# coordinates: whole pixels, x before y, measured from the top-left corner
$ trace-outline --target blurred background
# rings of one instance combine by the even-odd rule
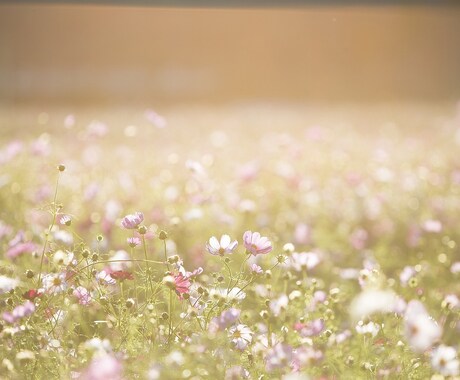
[[[136,7],[100,5],[4,4],[0,6],[0,104],[8,106],[33,105],[46,108],[59,105],[106,106],[165,106],[181,104],[225,104],[239,102],[267,102],[313,104],[398,104],[402,103],[454,104],[460,97],[460,7],[452,5],[436,6],[421,5],[407,6],[390,5],[316,6],[297,8],[278,8],[229,9]]]

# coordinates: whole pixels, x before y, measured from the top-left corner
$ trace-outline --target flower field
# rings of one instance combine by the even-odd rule
[[[70,112],[52,111],[2,112],[0,144],[0,379],[282,379],[286,380],[365,379],[459,379],[460,290],[460,107],[455,106],[377,123],[372,111],[361,123],[351,121],[358,110],[344,118],[340,111],[315,110],[242,104],[233,108],[99,111]]]

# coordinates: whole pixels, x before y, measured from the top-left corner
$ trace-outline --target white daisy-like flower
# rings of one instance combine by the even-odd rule
[[[232,254],[235,248],[237,247],[238,243],[235,239],[232,243],[229,235],[225,234],[221,236],[220,241],[214,236],[210,238],[206,245],[208,252],[213,255],[217,255],[222,256],[226,254]]]
[[[444,376],[455,376],[459,375],[460,371],[460,363],[457,357],[457,352],[455,348],[443,345],[441,345],[432,351],[431,358],[431,362],[433,369],[439,373]]]
[[[242,324],[238,324],[238,325],[231,327],[228,332],[228,335],[232,342],[238,350],[244,350],[252,341],[252,337],[253,333],[247,325]]]
[[[109,273],[104,270],[102,270],[96,274],[96,280],[99,282],[104,283],[102,284],[112,285],[116,284],[116,280],[111,277]]]
[[[218,296],[230,301],[234,300],[238,300],[238,301],[242,300],[246,297],[246,293],[239,288],[235,287],[229,291],[226,290],[228,289],[222,288],[210,289],[210,297]]]
[[[66,290],[68,286],[67,287],[66,278],[66,273],[62,272],[63,273],[52,274],[48,274],[43,277],[42,281],[44,290],[48,293],[51,294],[57,294],[62,292]]]

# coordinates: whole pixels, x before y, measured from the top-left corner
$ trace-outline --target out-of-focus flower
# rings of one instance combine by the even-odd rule
[[[448,296],[447,294],[442,303],[442,306],[445,307],[450,310],[455,310],[460,308],[460,301],[458,297],[454,294],[449,294]]]
[[[119,281],[132,280],[134,279],[134,277],[132,273],[127,271],[120,270],[118,271],[114,271],[110,273],[110,277],[111,277],[114,279]]]
[[[211,320],[209,328],[211,332],[221,331],[237,322],[240,316],[241,311],[234,308],[230,308],[230,309],[223,311],[219,317],[215,317]]]
[[[238,300],[242,300],[246,297],[246,293],[239,288],[235,287],[228,291],[226,288],[214,288],[210,289],[209,294],[210,292],[210,297],[216,296],[221,297],[227,300],[227,301]]]
[[[302,346],[293,351],[293,355],[292,366],[294,371],[299,371],[303,368],[312,366],[317,364],[321,360],[323,359],[323,351],[317,350],[312,347]]]
[[[232,342],[238,350],[244,350],[252,341],[252,337],[253,333],[248,326],[243,324],[239,324],[230,328],[228,332],[228,335]]]
[[[460,261],[459,261],[452,263],[451,269],[450,269],[453,274],[457,274],[460,273]]]
[[[457,353],[455,348],[443,345],[441,345],[432,351],[431,356],[431,363],[434,370],[444,376],[458,376],[460,371],[460,363],[457,357]]]
[[[286,344],[277,344],[269,350],[265,358],[266,369],[269,373],[277,369],[283,368],[291,364],[293,356],[293,350],[291,346]]]
[[[134,214],[129,214],[124,217],[121,222],[122,227],[126,229],[135,229],[143,222],[144,218],[144,216],[142,212],[137,212]]]
[[[138,237],[129,237],[131,238],[127,238],[127,242],[129,246],[133,248],[138,246],[142,243],[140,238]]]
[[[359,229],[354,230],[350,237],[350,242],[353,247],[357,250],[361,250],[365,248],[368,238],[368,232],[362,228],[357,228]]]
[[[78,303],[85,306],[90,304],[92,300],[92,298],[91,294],[85,287],[79,286],[73,290],[73,295],[78,299]]]
[[[22,305],[20,305],[14,308],[15,309],[11,312],[4,312],[3,314],[3,318],[6,322],[10,323],[14,323],[19,320],[25,317],[32,315],[36,308],[34,303],[28,300]]]
[[[324,330],[325,324],[323,319],[317,319],[303,323],[298,322],[294,324],[294,329],[303,337],[308,337],[315,336],[319,334]]]
[[[219,242],[216,237],[212,236],[207,243],[206,247],[209,253],[213,255],[218,255],[222,256],[226,254],[231,254],[239,243],[235,240],[232,242],[229,235],[222,235]]]
[[[264,272],[262,268],[258,265],[254,263],[252,263],[250,267],[251,272],[254,274],[262,274]]]
[[[368,317],[375,313],[381,312],[382,313],[394,312],[397,300],[396,294],[393,291],[369,289],[370,290],[365,290],[355,297],[350,306],[350,317],[355,321]]]
[[[115,253],[110,259],[110,261],[109,266],[112,271],[119,271],[128,270],[132,265],[131,259],[129,255],[126,251],[123,250],[119,250],[115,252]]]
[[[94,358],[84,372],[81,380],[122,380],[122,375],[123,367],[121,362],[112,355],[105,355],[103,356],[99,356]]]
[[[442,223],[440,222],[441,221],[429,219],[431,220],[426,220],[423,224],[423,228],[426,232],[437,233],[441,232],[442,230]]]
[[[6,293],[15,288],[19,285],[19,280],[7,277],[7,276],[0,275],[0,294]]]
[[[298,244],[309,244],[311,239],[311,229],[307,224],[303,223],[300,223],[296,225],[294,235],[295,242]]]
[[[190,279],[182,274],[183,273],[178,273],[173,276],[171,275],[166,276],[163,280],[164,284],[168,286],[171,289],[175,291],[181,301],[183,298],[182,294],[189,293],[191,285]]]
[[[415,271],[414,267],[410,266],[405,266],[400,274],[400,279],[401,285],[406,286],[411,278],[415,276],[417,272]]]
[[[74,240],[73,239],[73,235],[70,233],[64,230],[57,230],[54,234],[54,240],[59,243],[61,243],[68,246],[72,245]]]
[[[320,259],[318,254],[314,252],[293,252],[289,259],[288,265],[296,271],[301,272],[313,269],[315,267],[320,263]]]
[[[225,380],[234,380],[245,379],[249,378],[249,371],[244,368],[240,366],[233,366],[226,370],[225,376]]]
[[[442,335],[442,329],[427,312],[421,301],[413,300],[408,303],[405,314],[405,335],[412,349],[416,352],[423,352],[431,348],[434,344]]]
[[[112,352],[112,348],[109,340],[105,339],[101,340],[100,338],[96,337],[83,342],[85,343],[83,345],[85,349],[86,349],[93,352],[96,356],[104,356],[104,355]]]
[[[380,330],[380,326],[372,321],[365,324],[361,321],[360,320],[356,326],[356,331],[360,334],[364,335],[365,334],[370,334],[373,338],[377,335]]]
[[[144,113],[144,117],[153,125],[158,128],[161,129],[165,128],[167,125],[166,119],[153,110],[151,109],[147,109]]]
[[[116,283],[115,279],[111,277],[109,273],[105,270],[102,270],[96,274],[96,279],[100,282],[104,284],[110,285],[114,285]]]
[[[25,241],[24,233],[21,231],[16,234],[16,235],[8,244],[9,247],[5,254],[5,256],[11,259],[14,259],[25,253],[32,253],[36,248],[36,244],[29,241]]]
[[[278,299],[272,300],[271,299],[270,304],[269,306],[274,316],[279,316],[281,312],[282,311],[286,310],[287,307],[289,302],[289,297],[288,299],[287,295],[283,294]]]
[[[273,250],[272,244],[267,237],[261,236],[259,232],[246,231],[243,236],[244,244],[245,248],[254,256],[261,254],[267,254]]]

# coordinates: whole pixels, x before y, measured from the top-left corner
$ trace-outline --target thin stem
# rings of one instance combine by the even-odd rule
[[[60,174],[61,173],[59,170],[57,178],[54,195],[53,202],[52,220],[48,230],[46,234],[40,261],[39,273],[38,277],[37,286],[38,288],[40,285],[41,277],[42,273],[44,258],[45,253],[48,242],[49,236],[55,224],[57,211],[56,203],[59,184]]]

